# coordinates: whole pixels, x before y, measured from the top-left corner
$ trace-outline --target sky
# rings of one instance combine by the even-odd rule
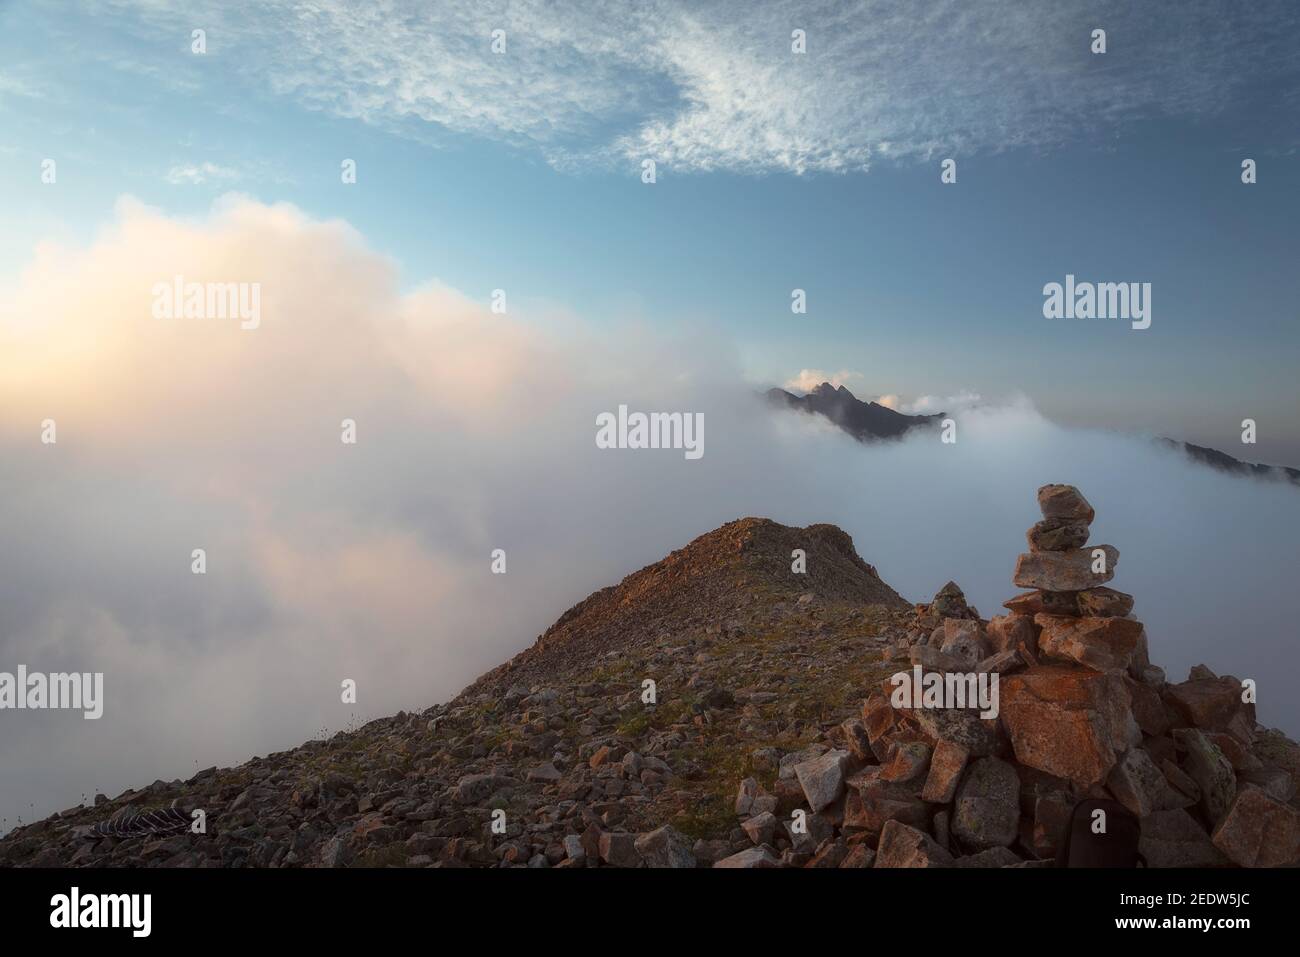
[[[262,4],[253,9],[170,3],[0,4],[0,541],[0,666],[105,672],[105,718],[50,712],[0,715],[0,819],[49,813],[82,799],[295,745],[320,731],[442,700],[533,641],[566,607],[740,515],[840,524],[890,585],[916,602],[955,578],[987,617],[1005,599],[1039,484],[1075,482],[1099,510],[1094,539],[1120,548],[1116,587],[1134,593],[1156,660],[1179,679],[1193,663],[1260,680],[1260,718],[1300,733],[1293,623],[1277,597],[1291,588],[1300,494],[1285,484],[1226,477],[1151,445],[1144,435],[1172,435],[1255,461],[1300,466],[1295,275],[1300,197],[1300,33],[1293,3],[966,3],[754,4]],[[863,447],[813,419],[772,413],[752,390],[822,377],[911,411],[958,411],[959,442]],[[705,455],[598,450],[593,417],[619,406],[704,412]],[[1065,278],[1152,283],[1153,324],[1044,318],[1042,288]],[[260,284],[261,324],[151,316],[154,287],[175,277]],[[339,702],[343,677],[358,681],[357,705]],[[492,549],[506,549],[509,573],[490,574]],[[1258,444],[1243,446],[1240,422],[1257,420]],[[1258,183],[1241,183],[1242,158],[1257,161]],[[341,420],[357,422],[357,444],[339,442]],[[808,313],[791,313],[791,290],[806,290]],[[1096,27],[1107,29],[1107,53],[1088,50]],[[44,419],[58,422],[57,444],[39,441]],[[940,182],[945,158],[957,160],[957,182]],[[790,52],[794,29],[806,30],[807,53]],[[196,546],[209,556],[204,576],[190,568]]]
[[[23,268],[38,241],[88,242],[125,194],[181,215],[200,215],[228,191],[348,221],[397,264],[407,289],[433,277],[481,301],[500,287],[514,301],[610,321],[631,317],[659,325],[721,325],[743,340],[745,377],[757,385],[781,384],[805,369],[850,373],[845,384],[862,396],[1029,395],[1054,420],[1175,436],[1260,461],[1300,465],[1300,425],[1292,383],[1299,345],[1293,276],[1300,197],[1300,22],[1294,3],[1038,4],[943,2],[840,4],[506,3],[243,5],[0,3],[0,277]],[[1138,332],[1116,322],[1043,319],[1042,287],[1065,278],[1152,283],[1153,327]],[[1256,447],[1241,448],[1241,421],[1259,422]],[[56,159],[58,184],[41,188],[40,162]],[[1241,184],[1241,159],[1257,161],[1258,182]],[[791,290],[806,290],[808,313],[791,314]],[[1107,53],[1089,52],[1094,28],[1107,29]],[[940,183],[940,162],[957,160],[957,183]],[[342,160],[357,161],[357,183],[341,183]],[[792,30],[805,30],[807,53],[790,52]],[[656,160],[657,182],[641,182],[643,159]],[[192,30],[205,30],[206,54],[192,52]],[[493,30],[504,30],[505,52],[492,52]]]

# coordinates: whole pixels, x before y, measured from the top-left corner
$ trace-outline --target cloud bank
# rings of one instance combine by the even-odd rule
[[[195,23],[208,29],[209,56],[308,107],[426,137],[431,130],[485,137],[538,151],[557,167],[609,164],[627,167],[650,157],[677,171],[791,172],[864,170],[879,160],[914,160],[1023,146],[1046,147],[1148,117],[1214,114],[1233,102],[1258,78],[1293,74],[1300,52],[1288,39],[1299,16],[1290,2],[1207,0],[1151,4],[1028,4],[1007,0],[944,0],[926,4],[923,14],[904,0],[798,3],[775,0],[708,4],[663,0],[635,4],[564,0],[524,0],[503,6],[478,2],[273,2],[235,9],[169,0],[108,2],[116,20],[132,20],[152,38],[173,36],[185,46]],[[1108,54],[1090,53],[1092,29],[1108,31]],[[190,80],[206,75],[194,63],[175,62]],[[806,54],[792,53],[794,31],[804,31]],[[504,31],[504,47],[493,48],[494,31]]]
[[[1138,439],[1054,427],[1026,403],[962,412],[955,446],[931,436],[866,447],[806,416],[774,412],[741,381],[738,344],[691,329],[664,333],[601,316],[598,331],[562,315],[499,315],[434,281],[403,295],[396,270],[347,225],[235,196],[198,221],[174,219],[130,201],[90,248],[41,247],[27,270],[0,289],[0,599],[0,670],[104,671],[104,718],[90,722],[71,712],[0,712],[0,764],[7,772],[0,817],[41,815],[90,797],[295,745],[323,729],[440,701],[528,644],[571,604],[721,523],[748,514],[793,524],[836,522],[854,536],[860,554],[909,600],[924,600],[952,577],[987,617],[1011,594],[1010,572],[1035,514],[1034,489],[1051,480],[1078,483],[1099,510],[1094,539],[1120,548],[1116,587],[1134,593],[1156,659],[1178,678],[1195,662],[1259,681],[1261,719],[1300,732],[1288,592],[1300,498],[1291,486],[1224,477]],[[158,320],[149,311],[152,286],[179,274],[198,281],[260,282],[263,320],[255,331],[222,319]],[[618,408],[705,413],[705,456],[690,462],[678,451],[597,450],[595,417]],[[492,549],[507,551],[507,575],[490,574]],[[192,549],[206,549],[207,575],[191,574]],[[340,702],[342,679],[357,681],[357,705]],[[356,420],[357,444],[340,442],[342,420]],[[57,422],[57,444],[40,443],[44,419]]]

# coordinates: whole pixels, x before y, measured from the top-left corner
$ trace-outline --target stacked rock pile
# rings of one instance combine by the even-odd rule
[[[1051,864],[1074,807],[1089,797],[1118,800],[1141,821],[1141,852],[1150,866],[1275,866],[1300,863],[1300,813],[1296,800],[1297,754],[1282,735],[1256,726],[1253,683],[1196,666],[1186,682],[1171,685],[1149,660],[1146,631],[1132,613],[1133,597],[1108,587],[1120,555],[1112,545],[1087,546],[1095,510],[1072,485],[1047,485],[1037,492],[1043,518],[1027,531],[1029,549],[1015,564],[1014,583],[1031,590],[1004,603],[1009,613],[984,622],[950,582],[929,606],[917,606],[917,628],[892,657],[909,656],[916,674],[951,679],[950,688],[998,676],[996,717],[977,707],[938,706],[913,700],[900,707],[892,678],[864,702],[861,713],[828,731],[826,744],[785,756],[770,793],[753,778],[742,783],[735,810],[754,845],[715,864],[730,867],[796,866],[833,867],[1044,866]]]

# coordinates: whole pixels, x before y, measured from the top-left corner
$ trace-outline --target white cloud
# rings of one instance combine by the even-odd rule
[[[1300,730],[1300,704],[1270,677],[1293,672],[1296,655],[1287,603],[1300,501],[1293,486],[1229,478],[1141,440],[1057,428],[1024,403],[962,412],[954,446],[927,435],[867,448],[814,417],[774,412],[743,385],[738,346],[693,326],[679,337],[605,322],[595,331],[545,315],[503,316],[433,281],[405,294],[394,268],[343,222],[314,220],[291,207],[230,198],[201,220],[175,219],[130,201],[89,249],[45,245],[0,303],[0,661],[43,671],[105,671],[105,717],[93,723],[59,712],[8,714],[0,741],[0,818],[74,805],[82,793],[109,792],[298,744],[322,728],[439,702],[525,646],[572,604],[728,520],[752,513],[796,525],[833,521],[855,536],[863,556],[905,597],[921,601],[953,577],[987,616],[1012,594],[1011,570],[1035,514],[1034,488],[1052,480],[1078,483],[1098,509],[1095,537],[1121,549],[1116,587],[1135,593],[1155,659],[1177,676],[1195,661],[1260,680],[1261,719]],[[705,413],[705,457],[597,450],[594,417],[623,403],[635,408]],[[179,273],[192,280],[261,282],[262,325],[246,332],[233,321],[152,319],[151,287]],[[339,681],[357,680],[358,706],[340,705]],[[208,574],[190,575],[190,550],[207,549]],[[507,549],[509,574],[490,574],[490,551]],[[40,444],[42,419],[57,420],[58,445]],[[358,444],[339,442],[341,419],[357,420]]]
[[[862,379],[863,375],[859,372],[844,370],[837,372],[828,372],[816,369],[802,369],[797,375],[787,380],[784,384],[785,388],[808,392],[824,382],[828,382],[832,385],[838,387]]]
[[[1028,145],[1049,147],[1148,116],[1216,112],[1231,103],[1256,77],[1289,75],[1300,61],[1300,48],[1283,40],[1298,18],[1294,4],[1273,1],[1231,6],[1215,0],[1111,6],[1103,13],[1112,51],[1099,58],[1087,50],[1099,13],[1085,6],[1007,0],[947,0],[927,5],[925,15],[890,0],[859,3],[732,2],[706,5],[677,0],[630,4],[521,0],[501,9],[472,0],[432,4],[389,0],[365,4],[323,0],[307,7],[283,2],[205,13],[216,61],[222,57],[307,106],[424,136],[427,125],[537,148],[557,167],[606,163],[628,166],[649,157],[682,171],[860,171],[879,158],[910,160]],[[176,30],[198,17],[191,4],[151,0],[133,6],[145,22]],[[807,31],[807,54],[792,54],[789,39],[794,27]],[[490,52],[492,30],[506,30],[506,54]]]
[[[227,183],[238,179],[240,174],[234,169],[209,162],[203,162],[198,164],[180,164],[172,166],[165,175],[166,181],[173,185],[201,185],[207,183]]]

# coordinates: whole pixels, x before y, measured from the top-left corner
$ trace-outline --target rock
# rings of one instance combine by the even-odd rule
[[[686,838],[670,825],[665,825],[653,831],[639,835],[633,845],[647,868],[695,868],[694,855]]]
[[[1262,762],[1240,741],[1230,734],[1222,732],[1206,732],[1207,737],[1218,747],[1229,761],[1235,771],[1240,772],[1257,770],[1263,767]]]
[[[945,738],[966,748],[972,757],[992,755],[998,748],[998,718],[981,719],[979,710],[955,708],[940,709],[920,708],[907,712],[922,732],[933,745],[940,739]]]
[[[490,796],[497,789],[497,777],[493,774],[472,774],[461,778],[456,787],[456,800],[463,804],[476,804]],[[367,808],[360,808],[363,812]]]
[[[976,674],[1008,674],[1026,665],[1020,652],[1015,650],[1009,650],[991,655],[978,663],[975,668]]]
[[[826,869],[837,868],[847,856],[850,850],[849,846],[842,840],[835,840],[827,843],[819,849],[806,866],[810,868]]]
[[[779,779],[795,779],[795,769],[796,765],[814,760],[824,754],[829,749],[819,744],[815,744],[797,751],[788,753],[780,758],[778,775]]]
[[[975,617],[965,599],[963,592],[955,582],[949,581],[936,594],[928,607],[931,615],[938,618],[954,618],[961,619]]]
[[[1173,790],[1183,796],[1183,800],[1179,806],[1185,807],[1199,803],[1200,797],[1200,789],[1192,778],[1183,771],[1168,757],[1160,761],[1159,768]]]
[[[350,848],[342,836],[334,836],[323,845],[319,859],[324,867],[334,868],[347,866],[352,860],[353,856]]]
[[[1217,825],[1228,811],[1236,795],[1236,778],[1231,764],[1218,747],[1200,730],[1187,728],[1174,730],[1175,739],[1186,752],[1182,768],[1196,784],[1201,793],[1199,806],[1212,826]]]
[[[921,796],[925,802],[945,804],[953,800],[963,771],[969,757],[969,750],[953,740],[941,738],[934,748],[930,763],[929,770]]]
[[[994,653],[1003,653],[1017,650],[1022,644],[1028,647],[1031,653],[1037,654],[1039,627],[1031,616],[1019,614],[997,616],[989,621],[987,629],[988,644]]]
[[[814,812],[819,811],[833,803],[843,794],[845,769],[847,765],[848,752],[843,750],[832,750],[819,757],[796,765],[794,771],[809,805]]]
[[[754,801],[759,795],[759,784],[755,778],[749,777],[741,781],[735,803],[734,810],[737,815],[745,815],[750,813]]]
[[[1241,683],[1230,677],[1218,678],[1192,678],[1182,683],[1165,686],[1164,698],[1187,725],[1203,730],[1231,733],[1245,744],[1253,743],[1256,718],[1254,704],[1242,702],[1243,688]]]
[[[1140,748],[1133,748],[1123,754],[1116,763],[1107,780],[1107,786],[1115,798],[1138,817],[1143,818],[1157,811],[1170,810],[1185,806],[1186,800],[1173,789],[1147,752]]]
[[[954,866],[960,868],[990,868],[1014,866],[1020,863],[1022,859],[1008,848],[1004,846],[995,846],[971,855],[960,857],[955,860]]]
[[[879,835],[887,821],[898,820],[913,826],[926,827],[929,822],[929,808],[921,798],[916,782],[899,783],[882,780],[882,769],[878,766],[870,766],[856,773],[850,781],[850,790],[845,801],[843,828],[849,831],[864,831],[870,838]]]
[[[933,671],[945,673],[970,670],[966,660],[943,652],[932,645],[920,644],[912,647],[910,654],[910,660],[913,665],[919,665],[926,671]]]
[[[1141,821],[1141,834],[1138,849],[1150,867],[1168,867],[1201,868],[1222,866],[1229,862],[1225,856],[1211,841],[1210,837],[1186,810],[1157,811]]]
[[[981,633],[978,622],[947,619],[944,624],[945,636],[939,650],[942,654],[958,660],[968,671],[989,654],[989,648]]]
[[[730,841],[719,839],[706,840],[698,838],[692,848],[697,865],[711,867],[720,860],[724,859],[734,853]]]
[[[940,846],[927,834],[896,820],[885,823],[880,839],[874,866],[878,868],[929,868],[953,866],[953,856]]]
[[[712,864],[714,868],[740,868],[745,869],[768,868],[774,868],[779,866],[779,862],[771,850],[765,847],[748,848]]]
[[[1238,786],[1250,785],[1258,788],[1275,800],[1288,804],[1296,794],[1295,781],[1288,772],[1280,768],[1262,767],[1261,768],[1238,773]]]
[[[1212,843],[1234,862],[1243,867],[1279,867],[1300,862],[1300,815],[1291,807],[1270,797],[1259,789],[1248,786],[1237,794],[1231,807],[1213,833]]]
[[[576,863],[581,864],[585,863],[586,859],[586,850],[580,835],[569,834],[565,836],[563,840],[563,845],[567,859]]]
[[[1040,614],[1033,620],[1041,628],[1038,643],[1041,655],[1060,660],[1072,661],[1097,671],[1120,672],[1128,670],[1135,660],[1145,660],[1146,638],[1142,624],[1134,619],[1122,618],[1078,618]]]
[[[742,823],[741,827],[749,837],[754,845],[771,844],[779,822],[773,813],[764,813],[755,816]]]
[[[1015,597],[1004,602],[1003,607],[1007,608],[1013,616],[1024,616],[1031,617],[1040,613],[1078,616],[1079,612],[1077,592],[1059,592],[1035,590]]]
[[[1125,677],[1125,685],[1130,694],[1132,714],[1143,733],[1152,737],[1163,737],[1172,726],[1171,715],[1158,690],[1145,682],[1138,681]]]
[[[1039,488],[1037,494],[1038,504],[1044,519],[1062,519],[1090,524],[1095,516],[1095,511],[1075,486],[1060,484],[1048,484]]]
[[[876,852],[864,844],[856,844],[851,847],[848,854],[839,864],[839,869],[869,868],[873,866]]]
[[[1049,790],[1038,795],[1035,800],[1033,818],[1029,836],[1032,849],[1035,854],[1044,859],[1053,859],[1057,852],[1059,842],[1065,833],[1070,821],[1074,803],[1071,797],[1063,791]]]
[[[871,747],[871,742],[864,723],[861,719],[854,717],[843,722],[840,726],[844,741],[849,751],[856,760],[869,762],[876,760]]]
[[[610,866],[617,867],[636,867],[640,865],[641,859],[635,845],[636,835],[631,833],[606,831],[600,835],[598,849],[600,859]]]
[[[531,783],[538,783],[547,784],[557,782],[562,778],[561,772],[557,770],[552,762],[546,762],[529,771],[526,780]]]
[[[929,768],[931,757],[931,747],[923,741],[899,742],[888,764],[881,768],[880,780],[890,782],[908,782],[925,775]]]
[[[1077,591],[1105,584],[1113,577],[1119,554],[1118,550],[1109,545],[1098,545],[1066,552],[1047,552],[1023,553],[1018,557],[1013,579],[1015,586],[1059,592]],[[1094,553],[1099,551],[1105,554],[1104,571],[1093,571]]]
[[[1026,536],[1029,548],[1032,552],[1049,551],[1066,551],[1080,548],[1086,543],[1090,533],[1089,524],[1068,519],[1055,518],[1042,520],[1030,528]]]
[[[1129,710],[1129,694],[1120,675],[1045,665],[1005,677],[1000,682],[1000,718],[1011,739],[1017,762],[1071,781],[1085,789],[1104,781],[1118,757],[1140,733]]]
[[[1019,779],[1014,766],[995,757],[986,757],[973,761],[957,791],[952,820],[952,833],[966,847],[981,850],[992,847],[1009,845],[1017,838],[1019,815]]]
[[[1078,611],[1080,615],[1091,617],[1124,617],[1131,613],[1134,603],[1132,596],[1107,587],[1098,587],[1081,590],[1077,594]]]

